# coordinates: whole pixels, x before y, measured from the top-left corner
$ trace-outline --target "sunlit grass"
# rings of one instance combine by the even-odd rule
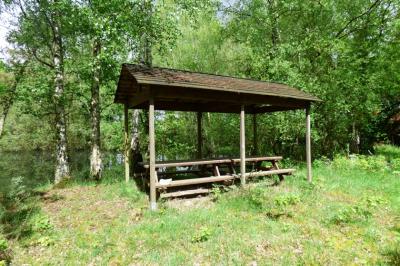
[[[137,190],[133,182],[127,185],[121,181],[115,181],[113,174],[108,172],[107,181],[101,184],[86,181],[85,186],[76,184],[49,193],[55,200],[42,203],[43,212],[51,223],[51,230],[43,231],[41,235],[50,237],[34,241],[14,242],[14,263],[19,264],[107,265],[149,264],[155,265],[230,264],[250,264],[256,262],[260,265],[269,264],[277,265],[310,264],[326,265],[373,264],[399,264],[400,222],[400,176],[390,167],[369,169],[361,159],[357,164],[344,160],[335,162],[317,161],[314,168],[314,182],[310,185],[305,179],[305,172],[302,168],[294,175],[288,177],[280,186],[270,186],[268,181],[249,184],[244,188],[233,188],[217,197],[197,200],[187,203],[177,201],[160,203],[158,212],[149,212],[146,195]]]

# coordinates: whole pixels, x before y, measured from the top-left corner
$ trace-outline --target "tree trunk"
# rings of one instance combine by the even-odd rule
[[[8,112],[9,106],[6,110],[6,106],[5,106],[3,111],[1,115],[0,116],[0,138],[1,138],[4,126],[5,120]]]
[[[207,121],[207,126],[204,127],[204,139],[207,140],[205,147],[206,147],[206,156],[209,157],[214,157],[216,154],[216,147],[214,139],[210,131],[211,125],[211,116],[209,112],[207,112],[207,117],[206,115]]]
[[[0,117],[0,138],[2,137],[2,133],[4,128],[5,121],[8,114],[9,110],[12,105],[14,96],[15,90],[16,85],[13,85],[13,92],[10,92],[14,95],[9,95],[12,97],[10,97],[4,101],[3,109],[1,114]]]
[[[53,26],[53,38],[52,43],[54,74],[54,89],[53,100],[55,107],[55,111],[56,139],[56,159],[55,182],[57,184],[66,179],[70,178],[70,172],[68,158],[67,141],[66,122],[64,102],[63,98],[64,90],[64,80],[63,57],[64,54],[59,22],[60,15],[58,11],[52,13]]]
[[[96,38],[93,44],[93,66],[92,75],[91,98],[91,145],[90,168],[90,174],[93,179],[97,180],[101,180],[102,168],[101,150],[100,131],[100,95],[99,97],[101,66],[100,57],[101,45],[100,40]]]
[[[140,135],[139,130],[140,110],[138,109],[134,109],[132,115],[132,128],[131,133],[132,133],[130,149],[131,147],[131,171],[135,176],[135,174],[143,171],[145,169],[139,168],[138,163],[144,161],[140,151],[140,144],[139,139]]]

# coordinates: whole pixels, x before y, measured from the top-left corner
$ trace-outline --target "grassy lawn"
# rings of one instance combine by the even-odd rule
[[[28,222],[31,226],[29,234],[21,234],[18,239],[10,241],[15,265],[29,264],[34,265],[213,265],[217,264],[240,265],[291,265],[295,264],[314,265],[358,265],[362,264],[400,265],[400,173],[390,166],[390,159],[376,156],[351,159],[339,157],[332,162],[321,160],[314,163],[314,181],[312,185],[305,181],[305,172],[302,168],[294,175],[278,186],[270,186],[270,179],[250,184],[243,188],[230,188],[224,193],[217,192],[207,197],[185,200],[174,200],[162,203],[158,212],[149,212],[146,196],[136,189],[134,183],[127,185],[122,182],[105,182],[101,184],[72,185],[62,189],[53,189],[37,198],[40,210],[31,215]]]

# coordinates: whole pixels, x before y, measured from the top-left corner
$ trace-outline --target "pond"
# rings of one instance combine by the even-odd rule
[[[15,177],[23,177],[24,183],[27,187],[31,188],[45,184],[52,183],[54,179],[54,174],[55,168],[54,157],[51,151],[21,151],[17,152],[0,152],[0,192],[5,192],[10,187],[12,178]],[[90,166],[89,162],[90,152],[88,151],[75,151],[70,153],[70,161],[71,175],[75,178],[80,179],[84,179],[89,176]],[[122,168],[123,158],[123,154],[116,152],[107,152],[103,154],[104,169],[118,168]]]

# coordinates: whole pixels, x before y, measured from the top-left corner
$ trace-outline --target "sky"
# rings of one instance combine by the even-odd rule
[[[11,47],[11,45],[7,42],[6,38],[8,33],[12,27],[12,22],[14,18],[15,20],[14,16],[7,12],[3,12],[1,13],[0,14],[0,59],[3,60],[7,60],[9,57],[7,51],[7,49]]]

